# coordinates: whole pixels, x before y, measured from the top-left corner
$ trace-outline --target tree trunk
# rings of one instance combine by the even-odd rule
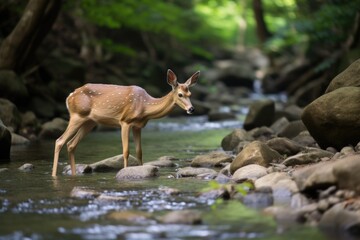
[[[272,35],[268,29],[267,25],[264,18],[264,12],[262,2],[262,0],[253,0],[253,8],[256,24],[257,27],[256,28],[258,38],[261,44],[262,44],[268,40],[271,36]]]
[[[60,9],[62,0],[29,0],[29,1],[20,20],[11,33],[5,38],[0,47],[0,69],[6,69],[13,70],[17,72],[20,72],[24,70],[29,58],[35,51],[41,43],[53,24],[57,16]]]

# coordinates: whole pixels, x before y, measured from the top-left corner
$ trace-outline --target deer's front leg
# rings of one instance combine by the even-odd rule
[[[142,156],[141,138],[141,128],[133,127],[133,133],[134,139],[136,150],[136,152],[137,158],[140,163],[140,165],[143,165]]]
[[[124,167],[125,169],[128,165],[129,149],[129,136],[130,126],[127,124],[122,124],[121,127],[121,135],[122,141],[123,153],[124,163]]]

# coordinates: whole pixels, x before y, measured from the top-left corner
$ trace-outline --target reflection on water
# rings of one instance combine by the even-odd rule
[[[273,220],[262,215],[257,211],[245,208],[239,202],[233,201],[210,207],[208,201],[204,201],[196,197],[197,193],[207,186],[207,181],[191,178],[177,179],[168,177],[175,174],[177,168],[168,168],[160,169],[160,176],[154,179],[139,181],[115,181],[115,173],[95,173],[76,177],[59,175],[55,179],[51,177],[52,160],[54,141],[41,141],[25,146],[13,146],[11,163],[0,166],[10,168],[7,172],[0,173],[0,239],[250,239],[254,238],[267,239],[301,239],[305,237],[312,239],[321,239],[321,235],[313,229],[302,228],[290,230],[284,234],[278,234]],[[220,148],[221,139],[232,130],[212,128],[205,130],[187,131],[179,126],[188,124],[181,119],[177,131],[158,125],[149,126],[143,133],[143,149],[145,162],[155,160],[162,156],[174,156],[179,159],[176,163],[178,167],[189,166],[189,160],[197,154]],[[91,163],[121,153],[120,132],[93,132],[80,143],[76,153],[77,163]],[[167,212],[184,209],[197,209],[203,213],[203,225],[164,224],[158,219]],[[122,201],[104,201],[96,198],[80,199],[70,197],[70,192],[75,187],[83,187],[109,196],[124,197]],[[124,211],[146,213],[147,217],[141,220],[118,220],[109,218],[109,214]],[[32,163],[36,167],[32,172],[24,173],[16,169],[25,163]],[[63,150],[60,156],[60,171],[67,163],[67,151]],[[180,190],[180,195],[167,194],[162,188],[175,188]],[[131,146],[132,153],[135,147]]]

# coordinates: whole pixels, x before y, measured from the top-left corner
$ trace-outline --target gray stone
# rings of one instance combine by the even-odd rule
[[[17,131],[21,123],[21,115],[16,106],[10,101],[6,99],[0,98],[0,118],[3,122],[4,125],[12,132]]]
[[[354,238],[355,236],[359,237],[360,233],[360,216],[359,212],[353,212],[345,209],[345,203],[341,203],[335,205],[323,214],[319,223],[319,227],[323,230],[327,231],[340,232],[346,233],[352,235]]]
[[[274,150],[270,148],[265,144],[259,141],[254,141],[246,146],[236,157],[231,164],[230,169],[230,170],[232,174],[238,169],[244,166],[251,164],[257,164],[262,166],[267,167],[273,162],[278,162],[282,160],[282,156]]]
[[[120,170],[116,175],[116,179],[119,180],[139,180],[144,179],[157,177],[158,169],[157,167],[149,165],[143,165],[141,166],[137,166],[127,167]]]
[[[208,113],[208,120],[211,122],[227,120],[232,120],[236,119],[236,114],[235,114],[231,112],[212,111],[211,111],[212,112]]]
[[[192,161],[191,163],[191,167],[222,167],[228,163],[232,162],[233,158],[233,156],[221,151],[214,151],[216,152],[211,152],[207,154],[201,155],[196,156]]]
[[[191,225],[197,224],[201,224],[202,222],[201,212],[200,212],[196,210],[181,210],[177,211],[173,211],[166,214],[160,218],[160,221],[167,224],[193,224]]]
[[[289,157],[282,162],[285,166],[291,166],[308,164],[312,163],[316,163],[320,161],[324,158],[331,158],[334,154],[331,152],[316,148],[308,148],[293,156]]]
[[[0,174],[5,172],[9,172],[9,169],[7,168],[0,168]]]
[[[98,197],[101,193],[94,190],[88,189],[84,187],[74,187],[71,192],[70,195],[70,196],[74,198],[78,198],[85,199],[94,198]]]
[[[237,181],[248,180],[248,179],[255,180],[264,176],[267,174],[267,171],[265,167],[255,164],[250,164],[236,170],[232,177],[233,180]]]
[[[338,186],[341,189],[347,189],[352,190],[358,193],[359,195],[360,191],[360,178],[359,174],[360,168],[360,154],[355,154],[357,155],[350,155],[338,160],[334,163],[333,172],[334,175],[337,180]]]
[[[174,162],[168,159],[159,159],[157,160],[148,162],[143,165],[150,165],[158,167],[174,167],[177,165]]]
[[[301,120],[301,116],[303,111],[303,109],[296,105],[290,105],[286,107],[285,107],[284,111],[288,117],[289,120],[292,121]]]
[[[302,150],[304,149],[304,147],[291,140],[287,138],[282,138],[278,137],[280,138],[274,138],[267,141],[266,144],[271,148],[278,152],[278,153],[282,155],[291,156],[298,153]]]
[[[299,192],[299,190],[296,184],[286,173],[282,172],[274,172],[256,180],[255,183],[255,187],[258,188],[267,187],[271,187],[273,194],[274,204],[281,205],[286,205],[290,206],[291,205],[292,197],[294,194]]]
[[[270,127],[273,131],[274,133],[278,135],[281,131],[286,128],[289,124],[290,123],[286,117],[283,117],[277,120],[273,123],[272,124]]]
[[[332,80],[327,88],[325,93],[328,93],[340,88],[345,87],[351,87],[349,86],[356,87],[360,87],[360,59],[354,61],[351,65],[342,72],[339,74]]]
[[[292,138],[293,141],[304,147],[317,147],[317,144],[315,140],[310,134],[307,130],[299,133],[296,137]]]
[[[265,126],[269,126],[272,124],[275,114],[275,105],[273,101],[271,100],[260,100],[262,101],[257,101],[251,104],[247,115],[244,122],[244,128],[245,130],[249,130],[258,127]]]
[[[106,194],[103,193],[101,194],[97,197],[96,198],[96,202],[100,203],[123,202],[128,200],[129,199],[123,196],[119,196]]]
[[[335,90],[320,97],[315,100],[306,107],[303,112],[302,119],[308,130],[317,142],[321,148],[334,147],[339,150],[343,147],[349,145],[355,146],[360,140],[360,106],[359,102],[360,96],[360,87],[344,87]]]
[[[89,165],[91,167],[93,172],[107,172],[118,171],[124,167],[124,161],[123,156],[124,155],[120,154],[100,161]],[[129,154],[128,162],[128,166],[137,166],[140,164],[139,162],[134,156],[130,155]]]
[[[177,177],[195,177],[202,174],[215,174],[216,176],[217,172],[215,170],[208,168],[197,168],[189,167],[185,167],[183,168],[179,168],[177,173]]]
[[[127,221],[132,223],[136,222],[140,222],[145,221],[151,217],[151,216],[149,213],[145,212],[134,211],[128,210],[129,211],[124,210],[126,211],[117,211],[109,213],[107,216],[108,219],[118,221]]]
[[[56,139],[60,137],[63,134],[67,127],[68,123],[67,121],[61,118],[55,118],[51,121],[47,122],[42,125],[41,130],[39,134],[39,137],[45,139]]]
[[[251,141],[255,139],[243,129],[236,129],[222,139],[221,145],[224,150],[227,151],[232,151],[237,147],[240,142],[245,141]]]
[[[273,196],[271,191],[262,191],[257,190],[252,192],[251,192],[243,196],[239,195],[236,196],[236,199],[240,200],[243,204],[249,207],[257,209],[266,207],[271,206],[274,204]]]
[[[30,142],[30,140],[22,136],[15,133],[11,133],[12,137],[11,138],[11,144],[14,145],[20,145],[29,144]]]
[[[33,170],[34,169],[34,165],[29,163],[26,163],[24,164],[20,167],[18,169],[23,172],[29,172]]]
[[[75,171],[76,175],[80,175],[90,173],[92,173],[92,169],[89,165],[85,164],[75,164]],[[71,168],[71,166],[70,165],[66,165],[63,170],[62,173],[64,175],[72,175]]]
[[[275,137],[275,135],[272,129],[268,127],[264,126],[260,127],[258,127],[253,129],[248,132],[254,139],[261,141],[266,141],[274,137]]]
[[[322,162],[315,164],[303,167],[304,168],[295,169],[292,174],[293,178],[296,182],[300,190],[305,192],[310,191],[310,192],[315,190],[327,188],[328,187],[337,184],[337,179],[333,173],[333,169],[334,161],[329,162]]]
[[[296,120],[298,121],[293,121],[288,124],[283,130],[278,133],[278,136],[281,137],[285,137],[291,139],[295,137],[301,133],[302,131],[307,130],[304,124],[301,120]]]

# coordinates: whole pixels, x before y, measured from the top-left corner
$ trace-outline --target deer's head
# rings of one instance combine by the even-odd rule
[[[200,71],[198,71],[191,76],[185,83],[179,83],[177,82],[177,78],[175,74],[172,70],[168,69],[167,74],[167,80],[168,84],[172,86],[173,90],[173,95],[175,104],[176,104],[187,112],[187,114],[192,114],[195,110],[190,100],[191,93],[189,89],[191,87],[196,84],[200,74]]]

